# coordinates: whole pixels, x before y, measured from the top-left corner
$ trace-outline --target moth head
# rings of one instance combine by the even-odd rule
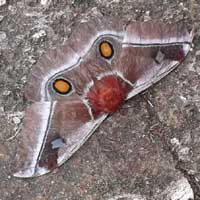
[[[126,97],[126,92],[125,92],[123,83],[117,76],[109,75],[110,76],[106,76],[99,80],[94,81],[94,84],[90,89],[88,93],[87,97],[92,108],[92,109],[98,113],[104,112],[105,113],[112,113],[119,109],[123,103]]]

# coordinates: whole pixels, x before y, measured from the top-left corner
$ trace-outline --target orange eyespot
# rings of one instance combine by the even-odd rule
[[[55,91],[61,94],[66,94],[70,92],[71,90],[71,84],[67,81],[63,79],[57,79],[53,84],[53,89],[54,87]]]
[[[100,52],[103,57],[108,59],[112,57],[114,52],[112,45],[108,42],[107,41],[103,41],[100,45],[99,48]]]

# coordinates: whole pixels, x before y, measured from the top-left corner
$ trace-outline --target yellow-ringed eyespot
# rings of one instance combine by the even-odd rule
[[[71,85],[67,80],[63,79],[56,79],[53,83],[53,87],[55,91],[61,94],[67,94],[72,90],[72,86]]]
[[[99,49],[101,56],[107,59],[109,59],[113,56],[114,52],[112,44],[107,41],[102,41],[99,46]]]

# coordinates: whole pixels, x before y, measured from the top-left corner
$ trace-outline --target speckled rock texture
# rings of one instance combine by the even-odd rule
[[[31,0],[20,0],[4,1],[0,0],[0,7],[0,200],[141,200],[200,200],[200,194],[200,11],[200,0],[173,1],[169,0],[134,0],[130,1],[120,0],[41,0],[37,1]],[[48,50],[61,45],[68,39],[74,26],[81,20],[86,20],[100,15],[112,16],[132,20],[146,21],[155,20],[175,22],[185,20],[189,25],[194,24],[196,28],[194,45],[186,60],[175,70],[157,84],[128,101],[119,111],[108,118],[95,133],[72,158],[55,172],[41,177],[29,179],[19,179],[12,176],[13,160],[16,150],[16,135],[20,133],[23,112],[28,103],[24,98],[24,87],[27,81],[29,73],[40,56]]]

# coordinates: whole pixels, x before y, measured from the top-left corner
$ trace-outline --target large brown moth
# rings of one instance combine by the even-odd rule
[[[31,106],[27,108],[23,123],[23,128],[18,140],[18,147],[16,157],[16,165],[17,169],[14,176],[19,177],[32,177],[46,174],[61,165],[73,155],[85,142],[108,115],[118,110],[125,101],[144,90],[162,78],[175,68],[186,56],[190,48],[193,37],[193,31],[188,31],[186,27],[182,24],[167,24],[155,22],[130,22],[104,18],[97,18],[92,21],[81,23],[73,33],[65,45],[42,56],[33,70],[27,85],[25,93],[26,99],[32,102]]]

